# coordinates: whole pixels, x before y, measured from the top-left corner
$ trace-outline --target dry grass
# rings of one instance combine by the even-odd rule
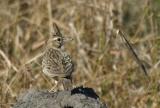
[[[65,36],[70,36],[75,39],[70,43],[66,44],[66,48],[71,54],[76,63],[76,71],[74,74],[74,82],[75,86],[82,85],[94,88],[103,101],[107,103],[110,108],[156,108],[160,107],[160,74],[158,70],[160,69],[160,36],[160,14],[158,10],[160,9],[160,1],[158,0],[153,1],[149,0],[111,0],[70,0],[66,1],[62,0],[1,0],[0,3],[0,108],[8,108],[14,104],[18,95],[29,88],[50,89],[53,85],[50,80],[41,71],[41,55],[43,51],[45,42],[52,31],[52,23],[57,23]],[[127,37],[130,41],[135,50],[146,66],[150,77],[148,79],[138,66],[128,51],[120,37],[116,36],[112,29],[120,28],[126,32],[129,36]]]

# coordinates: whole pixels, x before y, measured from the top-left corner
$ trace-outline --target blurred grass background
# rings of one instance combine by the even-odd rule
[[[59,26],[64,35],[72,37],[74,40],[65,46],[67,50],[72,56],[76,64],[76,71],[74,74],[74,85],[77,86],[82,85],[93,88],[104,102],[111,108],[160,108],[160,74],[158,70],[160,69],[160,4],[160,0],[66,0],[0,0],[0,108],[10,108],[16,101],[19,94],[31,88],[44,89],[50,89],[53,85],[50,79],[42,73],[41,66],[41,55],[45,47],[44,44],[48,38],[52,31],[52,24],[55,23]],[[116,36],[113,30],[119,28],[126,32],[131,43],[134,49],[145,65],[148,71],[150,77],[148,78],[144,75],[119,36]]]

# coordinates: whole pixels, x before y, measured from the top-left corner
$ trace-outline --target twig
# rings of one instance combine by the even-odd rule
[[[32,58],[28,61],[24,64],[26,65],[29,64],[34,61],[43,56],[44,53],[41,53],[36,56]]]
[[[47,0],[47,5],[48,11],[49,23],[49,27],[50,37],[52,34],[52,29],[53,31],[52,22],[52,13],[51,0]]]
[[[124,33],[125,32],[123,32],[120,30],[118,30],[117,33],[117,35],[118,33],[125,42],[125,46],[126,45],[129,51],[131,51],[132,54],[135,59],[141,68],[144,72],[147,77],[148,75],[147,71],[144,65],[141,61],[139,57],[138,56],[129,42],[126,37]]]
[[[11,67],[17,72],[18,72],[18,68],[17,70],[16,66],[13,65],[9,59],[4,52],[0,49],[0,55],[3,57],[7,64],[8,68],[12,68]]]

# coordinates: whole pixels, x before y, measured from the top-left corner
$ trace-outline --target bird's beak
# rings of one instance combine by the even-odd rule
[[[69,37],[65,37],[65,39],[63,36],[63,41],[66,42],[74,40],[72,39],[74,38]]]

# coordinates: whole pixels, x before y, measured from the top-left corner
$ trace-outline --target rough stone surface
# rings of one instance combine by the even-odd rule
[[[71,90],[65,91],[51,92],[45,91],[29,90],[28,89],[27,93],[26,93],[19,97],[18,101],[14,106],[13,108],[107,108],[105,104],[100,101],[99,98],[93,90],[94,89],[88,88],[79,87]]]

